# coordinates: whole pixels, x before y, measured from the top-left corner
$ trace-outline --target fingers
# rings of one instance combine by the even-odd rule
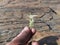
[[[32,42],[32,45],[39,45],[38,42]]]
[[[33,28],[31,29],[33,34],[37,33],[35,32],[37,31]]]
[[[26,44],[31,38],[35,33],[36,32],[35,29],[30,29],[29,27],[25,27],[20,34],[15,37],[12,41],[12,42],[20,44]]]
[[[32,41],[34,42],[31,42],[27,45],[38,45],[40,44],[36,41]]]

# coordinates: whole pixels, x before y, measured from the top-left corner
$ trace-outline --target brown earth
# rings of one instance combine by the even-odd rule
[[[39,15],[33,19],[35,20],[34,24],[35,24],[34,28],[36,28],[37,32],[33,38],[32,40],[38,40],[43,42],[40,42],[48,45],[50,45],[48,44],[52,42],[51,41],[56,45],[60,45],[59,42],[60,44],[60,36],[59,38],[60,34],[60,7],[59,9],[60,5],[60,0],[0,0],[0,45],[4,45],[8,42],[9,42],[20,32],[21,32],[22,29],[26,26],[28,26],[29,22],[29,18],[28,17],[30,14],[35,15]],[[52,45],[54,44],[49,44]],[[52,40],[53,39],[55,40]]]

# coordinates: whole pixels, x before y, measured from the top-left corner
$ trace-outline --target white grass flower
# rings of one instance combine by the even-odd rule
[[[38,16],[36,15],[29,15],[29,26],[30,28],[34,27],[34,17]]]

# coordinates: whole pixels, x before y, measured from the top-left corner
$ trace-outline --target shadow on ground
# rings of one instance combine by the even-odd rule
[[[58,37],[56,36],[50,36],[43,38],[38,41],[40,45],[59,45],[57,43]]]

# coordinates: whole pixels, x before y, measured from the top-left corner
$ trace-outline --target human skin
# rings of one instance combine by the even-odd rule
[[[21,32],[22,33],[20,33],[13,39],[8,43],[5,45],[30,45],[28,42],[36,32],[36,30],[34,28],[30,29],[30,28],[26,26]],[[35,41],[30,44],[32,45],[39,45],[38,42]]]

